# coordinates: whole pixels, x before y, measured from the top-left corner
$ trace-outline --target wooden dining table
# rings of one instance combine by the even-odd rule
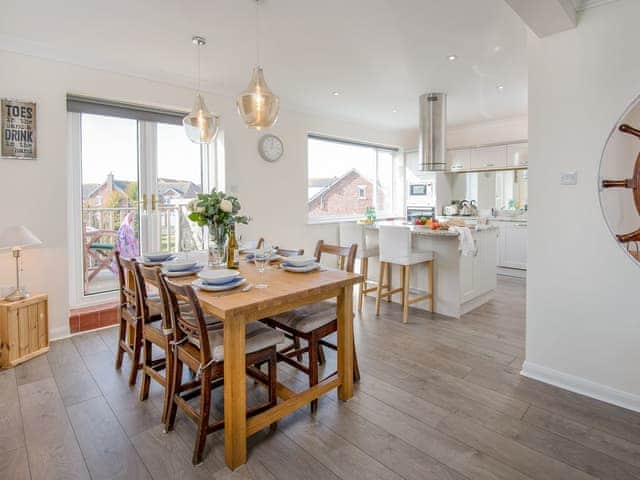
[[[247,461],[247,438],[257,432],[332,390],[337,388],[339,399],[345,401],[353,396],[353,286],[363,280],[361,275],[331,268],[307,273],[294,273],[285,271],[276,264],[268,267],[261,278],[255,266],[243,260],[240,265],[240,274],[251,284],[265,283],[267,288],[253,288],[243,292],[242,286],[226,292],[207,292],[197,289],[197,295],[204,312],[221,320],[224,325],[224,440],[225,463],[231,469],[236,469]],[[289,311],[293,309],[336,297],[337,321],[337,372],[310,388],[297,393],[279,382],[277,387],[278,405],[247,419],[246,365],[245,360],[245,327],[247,323]],[[192,283],[195,276],[168,279],[176,283]]]

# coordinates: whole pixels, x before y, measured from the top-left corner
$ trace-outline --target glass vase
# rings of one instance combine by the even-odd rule
[[[227,229],[226,225],[222,224],[213,224],[209,226],[209,266],[212,267],[217,268],[226,266],[226,255]]]

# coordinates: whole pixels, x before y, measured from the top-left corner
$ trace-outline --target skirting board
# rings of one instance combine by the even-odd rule
[[[520,374],[526,377],[576,393],[624,408],[638,412],[640,412],[640,396],[612,388],[583,378],[560,372],[550,368],[541,366],[525,361],[523,364]]]

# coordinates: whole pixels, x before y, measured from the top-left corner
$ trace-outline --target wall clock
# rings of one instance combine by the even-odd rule
[[[281,158],[284,152],[284,147],[282,139],[275,135],[268,134],[261,137],[258,143],[258,152],[263,159],[268,162],[276,162]]]

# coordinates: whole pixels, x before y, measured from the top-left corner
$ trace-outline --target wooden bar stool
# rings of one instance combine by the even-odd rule
[[[360,263],[360,273],[364,278],[363,283],[359,286],[358,303],[358,312],[362,310],[364,296],[368,293],[377,291],[377,286],[374,281],[368,280],[368,264],[369,258],[374,258],[379,256],[379,251],[378,244],[372,236],[367,234],[367,225],[350,222],[340,223],[340,245],[346,245],[357,244],[357,249],[356,258]],[[368,288],[368,284],[374,284],[374,286]]]
[[[380,225],[379,230],[380,270],[376,298],[376,315],[380,315],[380,300],[385,297],[390,301],[392,294],[402,292],[403,318],[403,323],[407,323],[409,305],[428,299],[430,311],[434,313],[434,251],[417,251],[412,248],[412,231],[405,227]],[[427,293],[413,297],[409,297],[411,267],[425,264],[427,271],[427,280],[429,287]],[[401,287],[393,289],[391,285],[390,270],[391,265],[399,265],[401,269]],[[388,277],[388,284],[384,284],[385,272]]]

